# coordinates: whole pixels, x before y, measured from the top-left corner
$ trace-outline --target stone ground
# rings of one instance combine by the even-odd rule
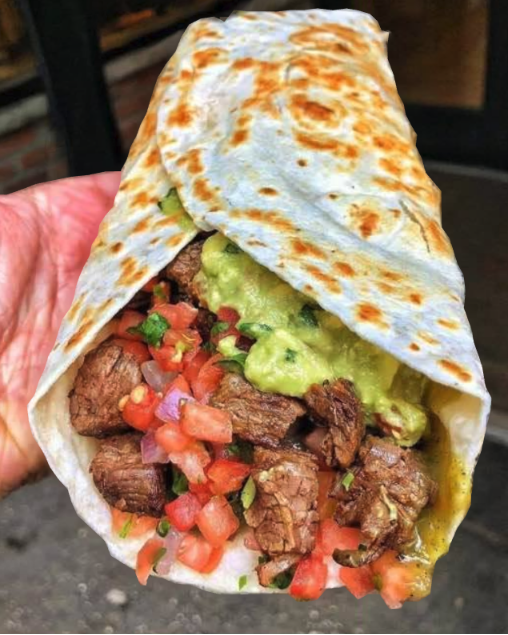
[[[449,554],[437,565],[432,595],[419,603],[409,603],[398,611],[388,611],[378,596],[370,596],[359,602],[344,591],[330,591],[313,604],[297,603],[285,596],[219,596],[153,579],[146,589],[138,585],[133,572],[111,559],[102,541],[75,515],[66,491],[54,477],[23,489],[0,503],[0,633],[397,633],[508,633],[508,447],[487,441],[481,455],[475,479],[472,508],[454,540]],[[508,225],[505,211],[508,189],[508,178],[496,174],[429,165],[431,175],[443,191],[443,219],[468,284],[466,305],[496,408],[508,410],[508,339],[505,335],[508,293],[505,277],[508,270]]]
[[[371,596],[358,602],[345,591],[328,591],[318,602],[298,603],[286,596],[220,596],[154,579],[144,588],[138,585],[133,572],[110,557],[104,544],[75,514],[65,489],[54,477],[22,489],[0,504],[0,633],[11,633],[507,633],[508,622],[508,448],[487,441],[482,453],[476,474],[472,506],[452,545],[450,552],[437,566],[431,596],[418,603],[408,603],[399,611],[389,611],[378,596]]]

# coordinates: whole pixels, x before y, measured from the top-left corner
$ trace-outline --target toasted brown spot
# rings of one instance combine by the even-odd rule
[[[122,277],[130,277],[137,268],[137,262],[135,258],[131,256],[127,256],[124,260],[121,261],[121,273]]]
[[[259,190],[259,193],[265,195],[270,196],[274,196],[278,195],[278,191],[272,188],[268,187],[264,187]]]
[[[159,152],[157,148],[153,148],[148,154],[146,158],[144,163],[145,167],[150,168],[154,167],[160,163],[160,157]]]
[[[381,275],[385,278],[392,281],[399,281],[403,280],[403,276],[402,275],[392,271],[387,270],[383,270],[382,272],[381,270]]]
[[[242,144],[243,143],[247,140],[249,135],[249,131],[244,129],[239,129],[234,132],[234,133],[231,139],[231,145],[235,147]]]
[[[339,198],[339,196],[335,193],[329,193],[328,196],[331,200],[335,200]]]
[[[326,256],[325,252],[316,246],[306,241],[299,239],[291,239],[291,249],[299,256],[311,256],[322,260],[326,260]]]
[[[106,311],[113,305],[115,301],[113,298],[109,298],[102,303],[101,308],[101,312],[105,312]]]
[[[119,187],[119,191],[129,191],[135,189],[143,184],[143,179],[139,178],[132,178],[124,181],[123,181]]]
[[[374,234],[377,231],[379,222],[379,215],[375,212],[367,210],[361,210],[358,214],[360,220],[359,229],[361,234],[363,238],[368,238]]]
[[[419,345],[415,343],[412,343],[409,345],[409,349],[416,352],[420,351],[420,349]]]
[[[459,329],[459,324],[455,321],[443,318],[439,318],[437,321],[440,325],[446,328],[451,330],[455,330]]]
[[[142,207],[157,202],[157,199],[154,197],[149,195],[147,191],[141,191],[136,194],[133,199],[134,206]]]
[[[186,103],[182,102],[172,110],[169,115],[166,123],[170,126],[175,126],[184,128],[190,126],[193,118],[192,113],[190,109]]]
[[[337,262],[333,264],[333,269],[340,275],[347,277],[353,277],[356,275],[355,271],[352,266],[347,263],[343,262]]]
[[[418,332],[418,337],[422,340],[431,345],[437,345],[439,342],[432,336],[428,333],[423,331],[419,331],[421,332]]]
[[[167,240],[165,244],[169,247],[174,247],[179,245],[184,235],[178,234],[172,236]]]
[[[408,143],[404,141],[399,139],[393,135],[389,134],[386,134],[382,136],[378,136],[374,137],[374,144],[377,148],[388,151],[388,152],[404,154],[411,151],[411,147]]]
[[[188,160],[188,172],[193,175],[199,174],[204,172],[204,167],[201,161],[201,149],[193,149],[188,152],[187,158]]]
[[[357,305],[357,318],[361,321],[377,324],[379,326],[387,327],[382,318],[383,314],[381,310],[375,306],[369,303],[361,303]]]
[[[252,238],[247,240],[247,244],[254,247],[260,247],[265,248],[267,245],[263,242],[257,239]]]
[[[179,78],[180,81],[185,82],[190,80],[193,76],[193,72],[187,69],[183,69],[180,73]]]
[[[380,167],[391,174],[395,176],[400,177],[404,171],[395,161],[383,158],[379,162]]]
[[[199,178],[194,181],[193,188],[194,193],[196,197],[205,202],[213,200],[215,197],[213,190],[209,187],[207,179]]]
[[[398,290],[395,286],[382,281],[376,283],[378,288],[384,293],[389,295],[392,294],[396,294]]]
[[[256,61],[252,58],[242,58],[244,59],[239,59],[234,62],[232,66],[233,70],[246,70],[250,69],[254,66],[256,65]]]
[[[334,110],[315,101],[310,100],[303,94],[296,94],[291,98],[290,110],[296,119],[305,118],[317,121],[330,122],[335,116]]]
[[[432,243],[437,251],[443,254],[447,255],[453,252],[450,244],[440,225],[434,220],[430,220],[427,225],[427,233],[430,238]]]
[[[87,320],[89,321],[84,321],[77,331],[73,334],[64,347],[64,350],[68,351],[78,345],[84,338],[90,330],[93,324],[93,320]]]
[[[316,280],[320,282],[325,285],[328,290],[335,293],[341,293],[342,290],[338,282],[331,276],[327,274],[317,267],[313,265],[305,264],[304,263],[304,267],[309,274]]]
[[[305,293],[309,294],[307,295],[311,295],[314,293],[314,289],[312,285],[308,284],[305,284],[303,290],[304,288]]]
[[[160,243],[160,239],[159,237],[155,237],[150,240],[150,245],[155,246],[159,241]]]
[[[147,231],[149,227],[149,222],[147,218],[141,220],[137,223],[133,229],[133,233],[143,233]]]
[[[370,134],[372,130],[370,125],[368,123],[361,121],[357,121],[353,126],[353,130],[359,134],[364,135]]]
[[[82,294],[74,301],[67,315],[67,319],[70,321],[74,321],[74,320],[81,309],[83,304],[84,299],[84,295]]]
[[[232,218],[238,218],[245,217],[254,222],[262,223],[278,229],[284,232],[289,232],[293,230],[293,225],[289,220],[282,218],[276,211],[267,211],[254,208],[252,208],[245,210],[233,210],[231,214]]]
[[[122,242],[114,242],[110,247],[110,249],[111,253],[115,254],[115,255],[120,253],[123,249],[124,247]]]
[[[223,62],[227,57],[227,55],[223,49],[215,48],[203,49],[205,50],[198,51],[193,54],[193,63],[198,69],[202,69],[215,64]]]
[[[458,364],[452,361],[443,359],[439,361],[440,366],[450,373],[456,376],[460,381],[467,382],[471,381],[472,375]]]
[[[327,137],[319,137],[313,136],[297,131],[294,135],[297,142],[303,146],[312,150],[333,152],[339,156],[345,158],[353,159],[358,157],[358,150],[350,144],[340,142],[333,138]]]
[[[409,296],[410,303],[411,302],[416,305],[422,305],[423,301],[421,294],[417,293],[411,293]]]
[[[298,158],[297,163],[300,167],[304,167],[307,166],[307,161],[304,159],[299,159]]]

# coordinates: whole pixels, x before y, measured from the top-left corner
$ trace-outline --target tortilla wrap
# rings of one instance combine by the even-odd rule
[[[425,172],[386,58],[386,36],[372,17],[356,11],[310,10],[275,13],[238,13],[223,22],[217,19],[202,19],[188,27],[177,50],[159,78],[151,103],[126,163],[115,205],[103,222],[29,410],[31,427],[55,474],[66,485],[78,514],[105,540],[112,555],[133,568],[144,538],[124,540],[112,533],[110,509],[93,484],[88,468],[98,442],[78,435],[70,424],[68,394],[85,353],[108,335],[106,324],[148,280],[169,263],[200,229],[221,231],[253,258],[329,312],[339,317],[350,329],[432,380],[429,405],[449,433],[446,457],[443,449],[440,495],[431,513],[442,523],[443,542],[435,552],[435,559],[445,552],[469,505],[473,471],[482,443],[491,402],[464,308],[464,283],[448,239],[441,226],[440,193]],[[239,535],[214,573],[203,576],[177,563],[166,578],[217,592],[238,592],[238,577],[250,571],[244,592],[264,592],[254,572],[258,554],[245,548]],[[175,185],[189,217],[163,216],[156,203]],[[336,566],[330,559],[329,586],[338,586]]]

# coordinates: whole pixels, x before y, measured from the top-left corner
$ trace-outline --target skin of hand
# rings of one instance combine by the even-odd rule
[[[71,305],[79,275],[88,257],[92,243],[97,235],[100,223],[111,207],[120,182],[120,173],[113,172],[84,177],[71,178],[32,187],[16,193],[0,197],[0,497],[44,472],[46,467],[44,458],[30,431],[26,406],[34,393],[63,317]]]

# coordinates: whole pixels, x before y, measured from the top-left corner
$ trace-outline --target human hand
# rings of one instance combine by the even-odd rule
[[[92,243],[97,234],[100,222],[112,206],[114,197],[119,186],[120,174],[111,172],[92,176],[67,179],[37,186],[6,196],[0,196],[0,497],[40,473],[45,467],[44,458],[31,433],[28,422],[27,405],[33,395],[58,331],[61,321],[71,304],[79,275],[88,257]]]

